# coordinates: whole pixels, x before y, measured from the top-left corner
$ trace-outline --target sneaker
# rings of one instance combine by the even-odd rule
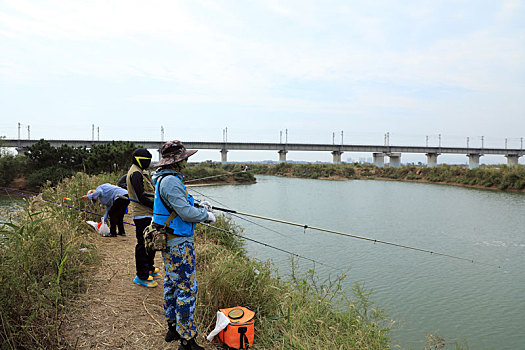
[[[191,340],[182,339],[179,347],[178,350],[204,350],[204,348],[200,346],[196,343],[195,338],[189,339]]]
[[[133,281],[133,282],[142,286],[150,288],[155,287],[158,285],[157,282],[153,281],[153,279],[149,280],[144,280],[137,277],[139,276],[136,276]]]
[[[150,271],[150,276],[155,277],[159,277],[160,275],[160,269],[156,267],[155,266],[153,271]]]
[[[126,233],[124,232],[120,232],[116,235],[126,236]]]

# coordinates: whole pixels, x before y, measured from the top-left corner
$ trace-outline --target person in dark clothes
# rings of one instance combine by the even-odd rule
[[[126,176],[126,186],[131,200],[130,209],[130,213],[133,217],[133,220],[136,227],[136,236],[137,242],[135,250],[136,276],[133,281],[135,283],[145,287],[157,287],[157,282],[152,278],[159,276],[159,269],[154,266],[155,251],[150,251],[145,248],[143,233],[145,228],[151,223],[153,215],[153,200],[145,194],[148,193],[153,194],[155,190],[148,173],[146,170],[150,165],[152,156],[148,150],[140,148],[134,151],[132,158],[132,164]]]

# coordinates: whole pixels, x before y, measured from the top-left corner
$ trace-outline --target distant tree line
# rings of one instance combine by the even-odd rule
[[[65,144],[59,147],[54,147],[47,141],[42,139],[28,148],[24,156],[9,155],[4,149],[0,154],[0,186],[7,186],[16,178],[21,176],[25,177],[27,187],[36,188],[48,182],[55,184],[64,178],[72,175],[79,171],[89,174],[96,174],[104,172],[113,172],[122,171],[130,166],[132,153],[137,147],[133,142],[116,141],[100,145],[94,145],[90,148],[84,147],[71,147]]]
[[[255,174],[259,174],[318,179],[389,179],[405,181],[420,181],[489,188],[496,188],[502,190],[512,190],[525,191],[525,167],[521,165],[510,166],[504,165],[483,165],[474,169],[469,169],[463,166],[457,166],[444,164],[433,167],[417,166],[413,165],[397,167],[380,167],[370,164],[303,164],[281,163],[276,165],[256,164],[251,164],[250,168]]]

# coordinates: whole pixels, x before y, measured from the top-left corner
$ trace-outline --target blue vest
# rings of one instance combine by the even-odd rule
[[[170,215],[170,211],[166,207],[160,198],[159,185],[165,177],[170,176],[174,176],[180,181],[175,175],[168,175],[166,176],[162,176],[157,182],[155,189],[153,221],[158,224],[163,225]],[[188,237],[193,235],[196,223],[187,222],[181,219],[180,216],[178,216],[170,222],[168,226],[169,228],[173,229],[173,234],[175,235]],[[194,198],[188,194],[186,187],[182,184],[186,193],[187,199],[190,205],[194,207]]]

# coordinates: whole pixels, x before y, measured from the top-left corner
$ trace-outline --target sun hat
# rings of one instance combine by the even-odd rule
[[[178,140],[175,140],[164,143],[160,149],[161,159],[154,166],[159,167],[169,165],[182,161],[188,158],[192,155],[198,151],[196,150],[187,150],[183,144]]]

